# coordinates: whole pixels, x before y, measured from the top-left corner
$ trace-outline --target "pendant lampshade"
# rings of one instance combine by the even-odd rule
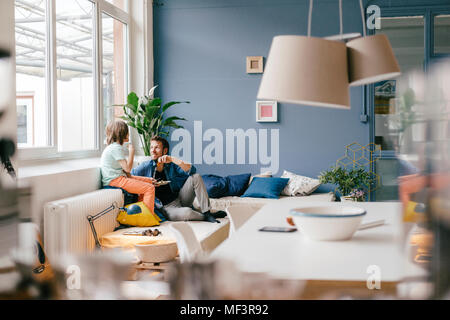
[[[353,86],[363,85],[380,81],[394,78],[400,74],[400,69],[387,36],[383,34],[364,37],[349,41],[347,44],[348,50],[348,61],[350,85]]]
[[[259,88],[258,99],[273,100],[281,102],[307,105],[350,109],[348,72],[347,65],[347,48],[345,43],[312,37],[284,35],[274,37],[267,61],[265,71]]]

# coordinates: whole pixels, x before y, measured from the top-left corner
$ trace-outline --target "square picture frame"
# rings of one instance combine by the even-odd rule
[[[257,101],[256,104],[256,121],[259,122],[278,122],[278,120],[277,101]]]
[[[246,69],[247,73],[263,73],[263,57],[261,56],[248,56],[246,62]]]

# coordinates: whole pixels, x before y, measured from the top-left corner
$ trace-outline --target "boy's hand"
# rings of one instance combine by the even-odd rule
[[[135,149],[133,145],[131,143],[128,145],[128,149],[130,154],[133,153],[134,154],[135,153]]]

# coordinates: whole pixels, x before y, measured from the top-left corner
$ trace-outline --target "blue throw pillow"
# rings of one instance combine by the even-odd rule
[[[202,178],[204,182],[209,197],[212,198],[218,198],[226,196],[226,195],[228,191],[227,182],[225,178],[219,176],[213,175],[202,175]]]
[[[252,181],[251,185],[249,186],[247,190],[242,197],[268,198],[277,199],[279,198],[281,192],[285,187],[290,180],[287,178],[277,178],[259,177],[255,177]]]
[[[244,193],[248,186],[248,185],[251,175],[249,172],[248,174],[232,175],[225,177],[225,179],[227,183],[228,189],[227,196],[240,196]]]
[[[104,186],[103,189],[121,189],[123,193],[124,197],[124,206],[126,206],[126,205],[138,202],[138,196],[139,195],[130,193],[123,189],[118,187],[108,186]]]

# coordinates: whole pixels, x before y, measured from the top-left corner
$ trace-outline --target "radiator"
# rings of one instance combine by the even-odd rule
[[[86,216],[97,214],[110,206],[114,203],[119,207],[123,206],[123,196],[121,190],[113,190],[100,190],[76,196],[47,203],[44,208],[44,247],[49,261],[56,260],[59,256],[67,254],[76,254],[88,252],[95,249],[95,241]],[[117,225],[116,219],[118,212],[117,208],[93,222],[95,226],[99,239],[105,233],[112,232]]]

